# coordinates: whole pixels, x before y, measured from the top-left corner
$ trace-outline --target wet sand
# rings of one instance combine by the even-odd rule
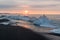
[[[35,29],[31,29],[31,30],[21,26],[14,26],[6,25],[8,26],[2,25],[0,25],[0,39],[5,40],[13,40],[11,39],[16,40],[60,40],[60,36],[59,36],[48,34],[50,29],[51,30],[53,29],[50,28],[43,28],[45,27],[38,28],[38,27]]]
[[[33,31],[29,29],[21,27],[22,26],[17,26],[5,25],[0,25],[0,40],[48,40],[48,38],[44,37],[44,36]]]
[[[43,27],[37,26],[36,26],[29,22],[23,21],[17,21],[20,23],[17,23],[17,26],[21,26],[25,28],[29,29],[36,32],[43,32],[46,33],[44,32],[48,33],[50,33],[48,32],[54,28]]]
[[[45,33],[40,33],[49,39],[50,40],[60,40],[60,36],[53,35]]]
[[[48,39],[53,40],[60,40],[60,36],[52,35],[47,33],[51,33],[49,31],[53,29],[54,28],[49,28],[41,27],[37,27],[33,25],[30,23],[22,22],[21,24],[17,24],[18,26],[29,29],[35,32],[40,35],[42,35]],[[18,31],[19,31],[19,30],[18,29]],[[27,34],[26,33],[26,35],[27,35]]]

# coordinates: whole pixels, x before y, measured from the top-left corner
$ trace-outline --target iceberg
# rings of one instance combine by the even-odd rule
[[[0,23],[0,24],[9,25],[9,22],[4,22]]]
[[[8,25],[10,20],[6,18],[0,18],[0,24]]]
[[[26,16],[22,16],[14,15],[16,16],[12,15],[14,16],[10,15],[5,17],[5,18],[9,18],[15,20],[20,20],[29,21],[30,19],[30,17]]]
[[[48,19],[44,14],[43,16],[41,16],[36,20],[32,23],[40,26],[43,27],[45,27],[56,28],[56,26],[54,25],[52,25],[52,21]]]
[[[55,29],[49,31],[52,33],[55,33],[60,34],[60,28]]]
[[[22,16],[21,18],[20,16],[21,20],[27,21],[30,21],[30,17],[26,16]]]
[[[54,28],[58,27],[50,24],[42,24],[39,26],[44,27]]]

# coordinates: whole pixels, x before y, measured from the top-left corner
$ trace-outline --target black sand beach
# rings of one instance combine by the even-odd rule
[[[34,32],[33,31],[19,26],[15,26],[7,25],[0,24],[0,40],[49,40],[47,38]]]

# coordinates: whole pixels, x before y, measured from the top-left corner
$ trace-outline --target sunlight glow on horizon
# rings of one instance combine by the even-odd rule
[[[7,11],[3,10],[5,11],[0,11],[0,13],[14,13],[26,15],[33,14],[60,14],[60,11],[47,11],[43,10],[45,11],[41,10],[43,11],[39,10],[41,11],[35,10],[36,11],[32,10],[13,10]]]
[[[29,13],[29,11],[28,10],[24,10],[23,12],[22,10],[23,15],[27,16]]]
[[[30,11],[27,10],[25,10],[24,13],[26,14]]]

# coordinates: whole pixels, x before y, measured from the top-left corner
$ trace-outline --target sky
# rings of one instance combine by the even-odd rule
[[[28,11],[28,14],[60,14],[60,0],[0,0],[0,12],[4,13],[4,12],[8,13],[6,12],[13,13],[21,13],[22,14],[23,12],[23,15],[26,10]]]

